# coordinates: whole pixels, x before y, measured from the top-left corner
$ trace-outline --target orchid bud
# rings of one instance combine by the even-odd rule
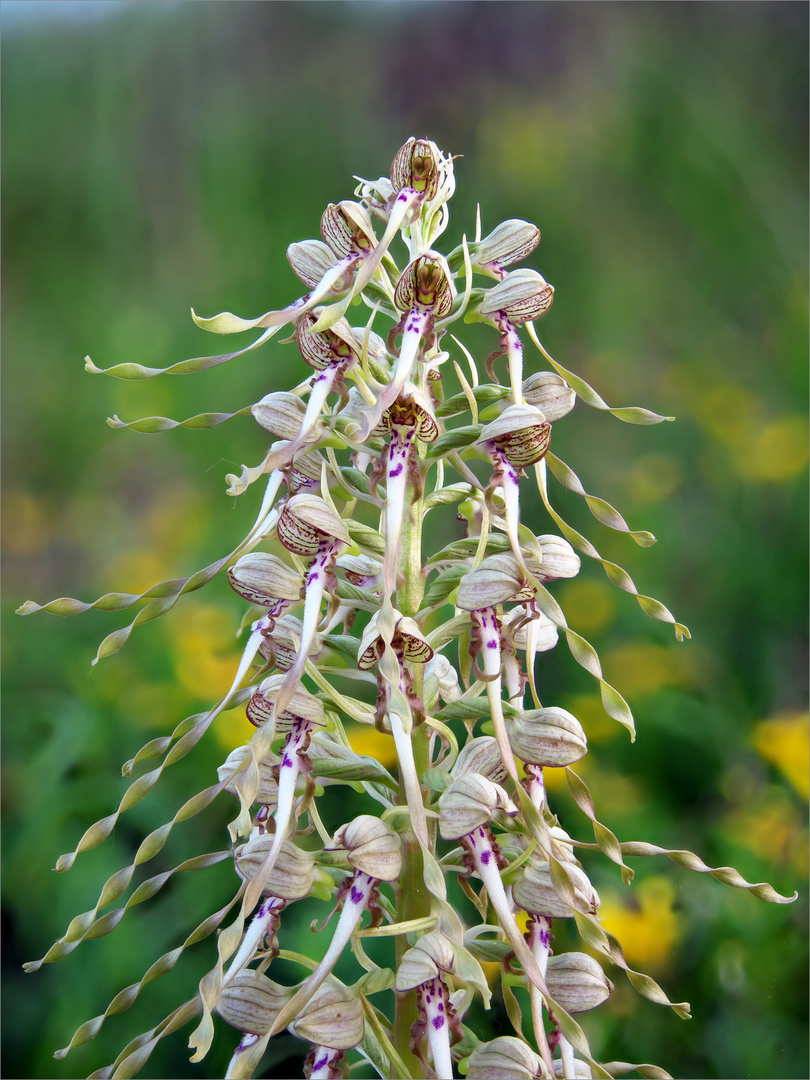
[[[514,324],[530,321],[539,318],[549,310],[553,301],[554,289],[541,275],[534,270],[523,268],[511,272],[500,282],[487,291],[478,308],[479,314],[486,319],[493,320],[499,317],[504,317]]]
[[[311,289],[317,287],[328,271],[332,269],[338,261],[333,250],[326,244],[314,239],[291,244],[287,250],[287,257],[294,272],[299,279]]]
[[[524,710],[511,720],[507,720],[510,742],[516,755],[525,762],[546,767],[562,767],[571,765],[582,758],[587,751],[587,740],[582,726],[574,716],[562,708],[550,707],[537,710]]]
[[[607,1000],[613,989],[613,984],[606,976],[599,962],[589,955],[579,952],[566,952],[549,958],[546,975],[546,981],[550,996],[564,1009],[570,1013],[583,1012],[597,1007]]]
[[[503,268],[528,257],[539,244],[541,237],[540,231],[534,224],[518,219],[510,219],[498,225],[494,230],[481,240],[470,244],[469,249],[473,268],[501,280],[505,275]],[[463,251],[457,249],[448,260],[453,270],[458,270],[463,264]]]
[[[285,547],[297,554],[307,556],[315,555],[323,542],[328,539],[335,539],[348,545],[351,539],[345,524],[332,508],[319,496],[303,494],[293,497],[285,503],[277,525],[278,538]]]
[[[551,424],[570,413],[576,403],[576,393],[561,376],[554,372],[543,371],[531,374],[523,383],[523,396],[526,402],[540,409]]]
[[[362,586],[372,579],[376,579],[382,571],[382,563],[366,555],[342,554],[336,561],[336,565],[345,571],[346,579],[355,585]]]
[[[227,1023],[241,1031],[261,1035],[270,1029],[276,1017],[292,995],[292,990],[276,983],[260,972],[249,969],[240,971],[222,991],[217,1002],[217,1012]]]
[[[478,773],[495,783],[499,784],[506,778],[506,769],[496,740],[488,736],[481,736],[470,741],[462,748],[451,770],[452,778],[457,779],[468,773]]]
[[[334,741],[324,733],[318,732],[313,736],[307,753],[312,763],[313,774],[320,780],[335,780],[343,782],[354,782],[367,780],[391,782],[391,779],[382,765],[373,758],[359,755],[342,744]]]
[[[480,1044],[469,1058],[467,1080],[534,1080],[540,1073],[542,1062],[540,1057],[529,1046],[525,1041],[511,1036],[501,1036],[486,1044]]]
[[[404,954],[397,969],[396,988],[398,992],[407,991],[438,976],[442,972],[452,972],[455,967],[455,952],[449,939],[439,931],[432,931],[418,938],[413,947]]]
[[[259,782],[253,804],[274,806],[278,798],[278,785],[274,770],[280,762],[280,758],[273,751],[268,751],[259,763]],[[229,754],[225,761],[217,770],[217,774],[220,781],[231,774],[250,752],[250,748],[245,745],[236,748]],[[239,797],[238,784],[245,771],[241,770],[226,785],[224,789],[234,796]]]
[[[302,686],[298,685],[282,712],[277,717],[279,730],[283,730],[297,719],[302,720],[312,727],[326,727],[327,721],[323,704]],[[277,674],[267,678],[260,683],[247,705],[247,718],[258,727],[271,718],[276,700],[286,679],[285,674]]]
[[[332,841],[332,849],[343,849],[347,851],[349,862],[354,868],[377,880],[394,881],[399,877],[401,870],[401,839],[385,821],[368,815],[361,815],[337,831]]]
[[[334,980],[328,980],[313,996],[293,1022],[288,1025],[288,1029],[299,1037],[317,1045],[342,1050],[350,1049],[358,1045],[364,1037],[365,1024],[362,996]]]
[[[293,394],[285,392],[274,392],[264,396],[260,401],[251,407],[251,413],[259,424],[274,435],[285,440],[292,440],[299,434],[305,413],[305,407],[300,398]]]
[[[296,339],[302,356],[309,365],[317,370],[321,370],[333,364],[346,364],[359,360],[359,348],[354,332],[345,319],[340,319],[329,328],[322,331],[313,331],[313,327],[317,324],[319,314],[322,309],[316,307],[315,311],[306,313],[299,321],[296,332]]]
[[[376,246],[376,238],[369,214],[361,204],[349,201],[342,201],[337,204],[329,204],[321,218],[321,232],[324,240],[331,250],[341,258],[345,258],[366,253]]]
[[[514,467],[526,467],[542,459],[548,450],[551,436],[551,426],[542,412],[534,406],[526,404],[514,404],[509,406],[494,420],[483,428],[475,445],[483,445],[492,441]]]
[[[298,848],[291,841],[283,841],[278,856],[264,887],[264,893],[285,900],[298,900],[308,895],[311,891],[316,871],[314,855]],[[235,862],[237,874],[249,882],[261,867],[274,842],[273,834],[265,834],[253,838],[236,851]]]
[[[464,773],[453,781],[452,785],[444,791],[439,800],[439,830],[443,839],[454,840],[467,835],[479,826],[487,824],[499,808],[512,816],[519,810],[502,787],[478,773]]]
[[[548,862],[542,862],[533,858],[522,869],[520,875],[512,887],[512,894],[515,902],[526,911],[549,918],[570,918],[574,916],[574,909],[561,898],[552,881]],[[573,884],[578,910],[594,912],[598,909],[600,901],[587,876],[579,867],[572,863],[566,863],[566,870]]]
[[[483,560],[480,565],[462,578],[457,591],[456,606],[462,610],[476,611],[491,607],[517,599],[528,599],[534,596],[533,591],[527,590],[521,571],[515,558],[510,553],[500,553]]]
[[[241,597],[249,602],[271,608],[278,600],[296,601],[302,599],[303,583],[300,573],[286,565],[283,561],[273,554],[261,552],[251,552],[241,557],[228,571],[229,584]]]
[[[434,198],[438,190],[440,179],[440,163],[443,157],[436,144],[431,141],[411,137],[397,152],[393,160],[390,173],[392,189],[397,193],[406,188],[422,193],[427,201]]]
[[[448,659],[439,653],[435,653],[425,668],[425,686],[424,695],[426,704],[435,700],[437,695],[442,701],[447,703],[457,700],[461,695],[458,674]]]
[[[545,582],[565,578],[573,578],[580,572],[581,560],[569,542],[558,536],[551,534],[545,534],[536,538],[542,550],[542,557],[539,574],[540,580]]]
[[[302,622],[294,615],[285,615],[276,620],[272,631],[266,634],[259,651],[262,657],[272,661],[279,671],[288,671],[296,659],[302,644]],[[311,657],[318,656],[323,647],[321,635],[316,633],[309,645],[307,655]]]

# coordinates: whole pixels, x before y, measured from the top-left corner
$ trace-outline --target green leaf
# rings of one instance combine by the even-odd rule
[[[588,494],[576,474],[560,459],[549,452],[544,459],[553,475],[567,489],[583,497],[594,517],[609,528],[628,533],[641,547],[648,547],[655,543],[657,539],[649,532],[644,530],[632,531],[620,513],[603,499]]]
[[[453,562],[473,558],[476,553],[478,545],[478,538],[470,538],[456,541],[446,546],[427,560],[427,565],[449,562]],[[503,552],[510,549],[510,543],[508,538],[505,534],[497,532],[491,532],[487,540],[484,556]]]
[[[251,407],[248,406],[233,413],[204,413],[193,416],[183,421],[176,421],[169,418],[158,416],[152,416],[129,422],[123,422],[115,415],[107,420],[108,427],[121,429],[126,428],[134,431],[146,433],[157,433],[180,427],[196,430],[201,429],[210,429],[233,418],[251,414]]]
[[[436,576],[426,590],[419,610],[441,604],[457,587],[462,578],[468,573],[470,568],[466,566],[455,565],[445,569]]]
[[[483,407],[495,401],[502,400],[509,395],[509,387],[491,384],[484,384],[471,389],[478,405]],[[469,409],[469,403],[465,394],[461,393],[453,396],[440,403],[435,410],[437,417],[442,418],[458,414]]]
[[[444,433],[434,442],[427,447],[426,458],[439,458],[459,449],[466,447],[477,441],[482,430],[482,425],[470,425],[453,429]]]
[[[266,330],[251,344],[239,350],[221,355],[192,358],[175,364],[163,369],[147,367],[136,363],[122,363],[106,369],[98,368],[89,356],[85,357],[85,370],[93,374],[103,374],[122,379],[138,381],[150,379],[163,374],[187,374],[207,370],[228,362],[256,348],[278,332],[281,326],[273,326]]]
[[[645,425],[655,424],[665,421],[671,421],[675,418],[662,416],[644,408],[637,407],[611,408],[584,380],[555,361],[542,346],[531,321],[527,321],[525,325],[533,342],[555,371],[565,379],[580,398],[587,404],[596,409],[608,412],[627,423]]]
[[[341,467],[340,471],[349,494],[355,496],[355,493],[374,502],[371,492],[369,480],[367,475],[358,469],[353,467]]]

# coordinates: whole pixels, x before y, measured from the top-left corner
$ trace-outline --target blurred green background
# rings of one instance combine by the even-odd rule
[[[460,158],[447,250],[472,230],[478,201],[486,230],[512,215],[537,222],[544,240],[530,261],[556,288],[554,307],[538,328],[551,355],[589,380],[612,405],[643,404],[678,423],[632,428],[580,405],[555,435],[555,453],[659,544],[648,551],[590,521],[575,497],[556,488],[560,511],[693,630],[684,646],[609,585],[597,563],[556,591],[573,625],[599,648],[607,677],[631,702],[640,732],[635,746],[603,716],[589,678],[558,649],[539,663],[548,698],[581,716],[593,748],[583,771],[603,820],[621,836],[694,851],[801,899],[779,908],[663,861],[636,861],[637,883],[627,890],[603,859],[587,863],[632,965],[654,974],[674,1000],[692,1002],[692,1022],[637,997],[619,971],[611,1004],[582,1019],[598,1058],[657,1062],[679,1078],[807,1077],[807,532],[807,6],[802,3],[2,3],[4,724],[3,797],[4,1067],[6,1077],[84,1077],[190,994],[213,957],[210,938],[64,1063],[51,1058],[76,1029],[232,893],[229,864],[171,883],[110,936],[84,945],[67,960],[25,977],[20,963],[40,956],[150,831],[212,778],[234,736],[223,724],[64,877],[49,869],[92,821],[112,811],[124,789],[119,766],[144,743],[210,703],[231,680],[241,606],[222,579],[136,633],[122,653],[89,671],[97,642],[126,618],[93,612],[76,619],[12,615],[22,600],[140,590],[161,579],[188,574],[230,550],[255,517],[255,493],[233,503],[224,495],[224,473],[262,460],[266,437],[248,416],[212,431],[143,435],[106,428],[104,417],[230,412],[306,377],[294,347],[276,343],[206,374],[128,383],[83,373],[85,353],[102,368],[129,360],[157,367],[220,349],[185,313],[256,315],[299,294],[283,253],[291,241],[316,236],[324,204],[352,196],[353,174],[376,178],[408,135],[426,135]],[[176,832],[150,873],[224,846],[232,805],[218,803]],[[235,1040],[223,1033],[205,1066],[191,1066],[183,1032],[164,1042],[143,1076],[221,1075]],[[305,1047],[291,1037],[278,1040],[264,1076],[293,1076]],[[553,799],[570,831],[587,838],[587,823],[555,788]],[[292,906],[284,933],[324,914],[323,903]],[[523,511],[536,532],[555,531],[538,506]]]

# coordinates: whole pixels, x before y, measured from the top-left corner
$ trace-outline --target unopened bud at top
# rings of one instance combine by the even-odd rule
[[[523,397],[526,402],[539,408],[550,423],[554,423],[572,410],[576,400],[576,394],[564,379],[555,372],[542,371],[531,374],[523,383]]]
[[[480,316],[493,320],[499,316],[504,316],[512,323],[521,323],[539,318],[549,310],[553,301],[554,289],[538,272],[525,268],[509,272],[504,279],[487,291],[478,308]]]
[[[442,156],[436,144],[429,140],[410,137],[393,158],[390,175],[393,189],[397,193],[405,189],[410,189],[421,193],[427,201],[434,199],[439,187]]]

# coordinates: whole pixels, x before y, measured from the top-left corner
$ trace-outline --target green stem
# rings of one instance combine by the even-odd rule
[[[397,606],[404,616],[414,617],[422,601],[425,583],[421,559],[421,544],[423,509],[423,498],[416,499],[413,487],[409,484],[406,494],[406,506],[410,509],[404,516],[399,563],[404,579],[403,585],[397,594]],[[416,837],[410,832],[404,837],[404,866],[397,898],[397,921],[404,922],[429,916],[431,912],[430,894],[424,883],[422,851]],[[416,990],[397,994],[393,1036],[396,1049],[412,1076],[421,1075],[421,1065],[410,1049],[410,1030],[418,1015]],[[425,723],[413,728],[411,734],[417,775],[421,777],[429,766],[428,753],[429,730]],[[398,936],[396,940],[396,964],[398,968],[404,954],[410,946],[405,936]],[[404,782],[400,782],[399,805],[404,806],[407,802]],[[421,687],[422,665],[417,667],[417,692]]]

